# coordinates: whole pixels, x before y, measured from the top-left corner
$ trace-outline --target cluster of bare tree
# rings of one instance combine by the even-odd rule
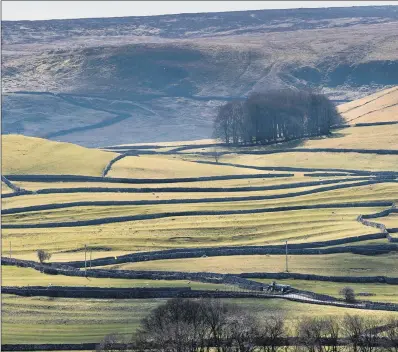
[[[112,351],[118,349],[140,351],[173,352],[251,352],[255,351],[272,352],[285,351],[289,349],[299,352],[337,352],[341,351],[364,352],[382,351],[398,352],[398,319],[393,319],[384,321],[370,316],[347,315],[342,319],[331,317],[302,318],[294,321],[289,321],[279,316],[260,317],[246,312],[237,306],[212,299],[191,300],[187,299],[173,299],[155,309],[143,321],[131,344],[123,344],[116,348],[116,344],[119,340],[114,336],[108,336],[98,347],[98,351]]]
[[[214,123],[213,137],[223,140],[226,144],[265,144],[301,138],[308,136],[326,135],[330,133],[330,127],[334,124],[341,123],[341,117],[332,102],[324,95],[306,91],[287,90],[270,91],[265,93],[255,93],[251,95],[244,101],[231,101],[220,107]]]

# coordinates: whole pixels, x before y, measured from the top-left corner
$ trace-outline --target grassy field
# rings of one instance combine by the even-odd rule
[[[195,272],[199,271],[225,273],[277,272],[285,272],[285,255],[243,255],[241,256],[227,256],[199,258],[160,260],[149,262],[144,262],[120,264],[107,267],[110,268],[136,270],[157,270],[186,271]],[[357,255],[349,253],[343,253],[339,254],[317,255],[288,255],[289,272],[299,273],[316,274],[330,276],[375,276],[380,275],[395,276],[398,268],[396,253],[375,256]]]
[[[123,279],[91,278],[57,275],[48,275],[31,268],[26,268],[7,266],[2,266],[1,272],[2,276],[2,286],[47,286],[50,284],[54,286],[76,286],[99,287],[116,287],[123,288],[146,287],[152,287],[156,288],[163,287],[190,287],[197,290],[216,290],[214,289],[224,290],[231,289],[231,286],[218,284],[193,282],[185,280],[165,280]]]
[[[162,213],[167,212],[196,211],[225,211],[258,209],[291,206],[301,206],[313,204],[332,204],[352,202],[352,198],[357,202],[380,201],[396,201],[398,197],[398,183],[386,183],[340,189],[300,196],[261,200],[257,200],[210,202],[170,204],[137,205],[85,206],[20,213],[3,215],[3,224],[22,223],[40,223],[94,219],[107,217],[118,216]],[[181,194],[171,195],[167,194],[150,195],[150,200],[186,198]],[[111,196],[107,193],[100,193],[91,200],[123,200],[123,197]],[[23,202],[15,203],[21,200],[21,197],[10,198],[13,206],[22,206]],[[251,191],[249,195],[242,193],[240,195],[230,194],[229,197],[250,196],[255,196]],[[276,191],[270,191],[266,193],[256,192],[258,196],[272,195]],[[89,193],[83,193],[79,200],[89,200]],[[188,198],[201,199],[199,195],[191,194]],[[204,194],[202,198],[211,198],[212,194]],[[67,198],[73,198],[69,201],[77,200],[76,194]],[[223,194],[217,193],[214,198],[222,198]],[[64,195],[61,193],[59,203],[63,202]],[[40,200],[34,196],[28,197],[34,201]],[[129,194],[125,194],[124,200],[129,200]],[[49,196],[45,194],[42,198],[49,200]],[[6,198],[5,209],[9,203]],[[283,191],[278,194],[288,193]],[[55,197],[51,199],[54,203]],[[224,197],[228,196],[224,192]]]
[[[104,168],[110,160],[114,158],[117,154],[94,149],[90,149],[67,143],[54,142],[44,139],[19,135],[2,135],[2,142],[3,153],[2,158],[2,173],[6,175],[9,174],[68,174],[81,175],[100,176]]]
[[[199,164],[182,160],[175,156],[147,156],[143,155],[141,156],[129,156],[117,161],[107,175],[109,177],[143,178],[171,178],[188,177],[211,176],[216,176],[232,174],[246,174],[261,173],[257,170],[249,169],[239,169],[229,166]]]
[[[2,194],[6,194],[13,193],[13,190],[7,186],[4,182],[1,181],[1,192]]]
[[[3,209],[18,207],[24,207],[45,204],[62,203],[84,201],[124,201],[147,200],[187,199],[219,198],[232,197],[247,197],[279,195],[320,189],[331,185],[318,185],[316,186],[289,188],[263,191],[227,192],[191,192],[187,191],[181,192],[157,192],[155,188],[153,192],[138,193],[100,192],[94,192],[47,194],[39,194],[27,195],[9,198],[5,198],[2,203]],[[348,182],[340,182],[334,184],[355,184],[362,181],[350,181]],[[392,189],[398,187],[393,184]],[[347,189],[346,192],[351,193]],[[359,188],[360,192],[363,189]],[[352,192],[355,191],[353,187]]]
[[[274,150],[290,148],[330,148],[353,149],[388,149],[396,150],[398,146],[397,142],[398,136],[398,125],[385,125],[383,126],[353,127],[333,130],[330,136],[313,137],[305,140],[287,142],[269,146],[261,146],[238,148],[234,148],[216,147],[219,152],[226,151],[243,150],[247,151],[252,150]],[[183,151],[183,153],[208,152],[214,151],[214,147],[206,147],[199,149],[188,149]]]
[[[398,87],[396,86],[391,88],[383,90],[379,92],[351,102],[339,105],[338,110],[347,122],[351,123],[355,123],[391,121],[398,121],[398,112],[397,108],[398,98]]]
[[[129,335],[137,329],[140,321],[149,311],[165,301],[164,299],[126,300],[98,299],[78,299],[31,297],[20,297],[12,295],[2,295],[2,343],[57,343],[99,342],[106,334],[117,333]],[[371,311],[304,304],[277,299],[232,299],[228,301],[238,304],[249,311],[257,313],[260,317],[269,314],[280,314],[289,319],[293,320],[300,316],[342,316],[347,313],[352,314],[369,315],[382,317],[393,316],[397,317],[398,313],[391,313],[379,311]]]
[[[364,226],[356,220],[357,216],[364,213],[374,213],[384,208],[353,208],[335,209],[327,209],[305,210],[273,213],[236,215],[183,217],[147,220],[91,226],[50,229],[3,229],[2,237],[3,253],[7,253],[9,244],[11,240],[14,256],[32,254],[39,248],[45,249],[53,253],[85,247],[84,245],[105,247],[113,251],[129,251],[152,250],[171,248],[212,246],[233,245],[275,244],[287,239],[291,242],[301,242],[336,239],[377,232],[377,229],[372,229]]]
[[[230,154],[221,156],[220,163],[231,163],[250,166],[277,167],[281,166],[290,167],[298,167],[326,169],[330,168],[343,169],[349,169],[371,171],[393,171],[398,169],[398,159],[396,155],[358,154],[360,153],[333,153],[319,152],[315,153],[307,152],[288,152],[282,153],[263,155],[248,155]],[[193,160],[215,161],[212,158],[193,155],[184,157]]]
[[[344,298],[339,293],[341,289],[348,286],[354,289],[358,300],[368,300],[380,302],[398,303],[397,287],[396,285],[380,284],[376,284],[346,283],[342,283],[319,281],[293,280],[276,280],[278,284],[287,284],[297,289],[315,292],[316,293],[328,295],[338,298]],[[273,280],[265,280],[253,279],[256,281],[269,284]],[[370,294],[368,297],[360,294],[365,293]]]
[[[373,219],[372,220],[372,221],[377,222],[384,224],[387,228],[398,228],[398,213],[392,213],[388,215],[389,216]]]
[[[293,174],[293,173],[277,171],[276,172],[256,170],[258,175],[265,174],[264,178],[260,177],[252,178],[246,178],[223,180],[199,181],[160,183],[146,183],[143,179],[143,183],[135,184],[124,183],[86,182],[38,182],[18,181],[12,182],[18,186],[33,191],[41,189],[58,188],[96,187],[109,188],[152,188],[155,190],[160,187],[196,187],[200,188],[217,187],[229,187],[252,186],[262,186],[279,185],[302,182],[307,182],[325,180],[338,180],[342,178],[339,176],[304,176],[304,172],[294,172],[294,178],[291,176],[270,178],[265,175],[277,173],[281,174]],[[350,178],[360,178],[364,176],[349,175]]]
[[[2,256],[9,256],[10,241],[12,246],[12,257],[37,260],[36,249],[45,249],[52,254],[51,261],[84,260],[84,245],[88,246],[92,259],[122,255],[134,252],[176,248],[199,248],[212,246],[257,245],[310,242],[344,238],[378,232],[378,229],[362,225],[356,218],[360,215],[384,211],[386,207],[336,208],[287,211],[238,215],[177,216],[170,214],[165,218],[124,222],[82,227],[2,229]],[[355,176],[305,176],[303,172],[294,172],[294,177],[272,178],[248,178],[229,180],[131,184],[102,182],[14,182],[18,186],[32,191],[51,188],[100,187],[109,188],[150,188],[150,192],[91,192],[24,195],[1,200],[3,209],[36,205],[82,201],[116,201],[200,199],[206,201],[199,203],[140,205],[84,206],[2,215],[2,224],[25,224],[84,220],[131,215],[196,211],[228,211],[322,204],[377,201],[398,202],[398,183],[382,183],[334,190],[286,198],[281,197],[288,193],[317,190],[328,185],[256,191],[208,191],[208,188],[284,186],[297,183],[330,180],[353,184]],[[135,330],[141,318],[164,300],[57,299],[3,295],[3,343],[95,342],[110,332],[129,333]],[[43,139],[6,134],[3,138],[3,174],[67,174],[100,176],[104,168],[117,154]],[[223,165],[200,164],[193,161],[215,161],[212,157],[201,156],[194,153],[215,149],[205,148],[186,150],[179,154],[130,156],[116,162],[109,173],[110,177],[147,178],[167,178],[285,173],[277,170],[267,171]],[[398,158],[394,155],[293,152],[263,155],[230,154],[221,157],[220,162],[253,166],[388,171],[398,171]],[[289,255],[289,271],[298,273],[328,275],[371,276],[376,275],[397,276],[397,252],[383,255],[332,254],[328,255]],[[202,271],[225,273],[260,272],[283,272],[285,268],[285,255],[246,255],[187,259],[150,261],[109,266],[108,269]],[[162,287],[166,286],[217,289],[221,285],[196,283],[186,281],[99,279],[46,275],[32,269],[3,266],[2,271],[3,285],[50,285],[113,287]],[[271,148],[303,147],[307,148],[342,148],[397,149],[398,125],[339,129],[328,138],[315,138],[307,141],[282,144]],[[302,315],[338,315],[359,313],[386,316],[385,312],[365,311],[304,304],[280,300],[241,299],[232,301],[260,314],[280,313],[293,320]],[[365,299],[398,303],[394,286],[370,284],[350,284],[357,291],[375,294]],[[281,282],[290,284],[297,288],[337,296],[342,283],[285,280]],[[344,115],[361,114],[374,104],[367,100],[355,104],[366,104],[356,109],[354,104],[344,107]],[[216,202],[209,198],[275,196],[275,199]],[[396,213],[387,217],[371,220],[384,223],[389,227],[397,227]],[[204,144],[212,141],[163,143],[163,151],[185,144]],[[396,91],[371,98],[383,99],[382,111]],[[387,238],[356,243],[361,245],[388,244]],[[182,192],[158,191],[159,187],[165,188],[178,187]],[[11,192],[3,183],[2,193]],[[191,188],[202,188],[195,193]]]

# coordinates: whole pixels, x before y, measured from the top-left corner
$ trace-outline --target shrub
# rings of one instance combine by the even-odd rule
[[[355,297],[355,293],[353,289],[353,288],[347,286],[343,288],[339,291],[340,295],[344,296],[344,298],[346,301],[351,303],[356,301]]]
[[[40,263],[44,263],[43,262],[50,259],[51,258],[51,254],[44,250],[40,249],[38,250],[37,251],[37,255],[40,262]]]

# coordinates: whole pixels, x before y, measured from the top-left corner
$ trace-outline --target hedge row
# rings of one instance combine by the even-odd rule
[[[295,206],[286,206],[271,208],[235,210],[205,211],[193,211],[169,212],[150,214],[146,214],[112,217],[96,219],[46,223],[24,224],[2,224],[4,229],[19,228],[47,228],[70,227],[86,226],[133,221],[156,219],[171,217],[196,216],[227,215],[233,215],[256,214],[269,213],[287,211],[302,210],[319,209],[342,208],[391,206],[391,202],[380,201],[378,202],[368,202],[346,203],[324,204],[305,205]]]
[[[276,199],[288,198],[325,192],[333,190],[356,187],[380,183],[389,182],[388,180],[384,181],[366,181],[349,184],[340,184],[296,192],[291,192],[284,194],[278,194],[262,196],[250,196],[214,198],[184,199],[172,199],[150,200],[120,201],[84,201],[61,203],[55,203],[22,207],[11,208],[2,210],[2,215],[13,214],[24,212],[49,210],[85,206],[115,206],[138,205],[149,205],[172,204],[187,204],[210,203],[230,202],[239,201],[254,201]]]

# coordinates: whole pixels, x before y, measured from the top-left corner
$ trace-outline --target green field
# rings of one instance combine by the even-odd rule
[[[368,233],[375,233],[381,230],[366,227],[356,220],[358,215],[377,212],[383,208],[353,208],[335,209],[327,209],[305,210],[258,214],[211,216],[173,217],[161,219],[134,221],[100,225],[79,227],[15,229],[3,229],[3,254],[7,255],[8,245],[11,240],[14,256],[33,254],[38,247],[54,253],[69,251],[84,247],[84,245],[104,247],[112,251],[126,251],[131,252],[143,250],[154,250],[172,248],[233,245],[246,245],[279,244],[286,240],[294,242],[321,241],[356,236]],[[108,257],[114,253],[107,253]]]
[[[128,300],[47,298],[43,297],[20,297],[12,295],[3,295],[2,302],[2,343],[57,343],[99,342],[106,335],[112,333],[119,333],[128,335],[135,331],[140,321],[149,311],[165,301],[164,299]],[[392,316],[396,317],[398,313],[393,313],[378,311],[371,311],[305,304],[276,299],[232,299],[228,301],[238,304],[247,310],[261,315],[272,314],[280,314],[292,320],[304,315],[309,316],[323,316],[327,315],[340,316],[347,314],[354,314],[378,316],[383,317]]]
[[[100,176],[107,163],[118,155],[117,154],[93,149],[85,148],[69,143],[63,143],[50,141],[45,139],[18,135],[2,135],[2,146],[3,150],[2,159],[2,173],[6,175],[9,174],[69,174],[93,176]]]
[[[192,272],[201,271],[224,273],[236,273],[269,272],[273,273],[285,271],[285,255],[241,255],[239,256],[225,256],[215,257],[160,260],[148,262],[144,262],[120,264],[108,266],[108,268],[139,270],[165,270],[188,271]],[[382,275],[393,276],[397,271],[397,255],[393,253],[375,256],[357,255],[349,253],[338,253],[340,254],[317,255],[288,255],[289,272],[297,273],[316,274],[330,276],[375,276]]]
[[[61,275],[48,275],[31,268],[24,268],[7,266],[3,266],[1,270],[2,278],[2,284],[5,286],[47,286],[51,284],[53,286],[76,286],[99,287],[117,287],[121,288],[150,287],[189,287],[195,290],[213,290],[217,289],[222,290],[232,290],[231,286],[227,285],[207,283],[193,282],[185,280],[155,280],[133,279],[115,279],[67,276]]]
[[[380,212],[390,206],[337,207],[339,203],[380,202],[398,202],[398,182],[392,182],[358,186],[354,184],[360,176],[330,175],[331,169],[386,171],[398,171],[398,159],[396,155],[295,152],[262,155],[234,153],[222,156],[219,162],[250,166],[319,168],[325,170],[325,175],[312,172],[265,171],[235,166],[203,164],[194,161],[215,161],[212,157],[196,154],[215,149],[204,147],[171,154],[129,156],[117,161],[106,176],[138,178],[147,183],[76,182],[14,182],[16,186],[33,191],[52,188],[100,187],[107,188],[135,188],[133,192],[93,192],[37,194],[24,195],[2,199],[2,209],[8,209],[47,204],[56,204],[84,201],[166,201],[162,204],[142,205],[88,205],[38,211],[23,210],[17,214],[2,214],[2,224],[31,224],[65,222],[147,214],[168,213],[167,217],[87,226],[8,229],[2,229],[2,256],[9,256],[10,242],[12,247],[12,257],[37,261],[36,251],[43,248],[52,254],[50,261],[57,262],[85,260],[84,245],[88,246],[88,258],[95,259],[144,251],[179,248],[198,248],[218,246],[282,245],[287,239],[290,244],[338,239],[380,232],[357,221],[359,215]],[[3,343],[97,342],[110,332],[130,334],[137,328],[140,320],[152,309],[166,300],[160,299],[126,300],[98,299],[72,299],[3,295]],[[100,176],[108,162],[119,154],[36,138],[9,135],[3,137],[3,174],[60,174]],[[397,276],[397,251],[381,255],[338,254],[288,255],[289,272],[335,276]],[[113,270],[154,270],[196,272],[201,271],[233,274],[247,272],[285,272],[285,255],[226,256],[149,261],[106,266]],[[194,289],[234,289],[229,286],[185,281],[108,279],[100,279],[43,274],[33,269],[2,266],[2,286],[49,286],[142,287],[190,287]],[[271,147],[252,147],[253,150],[302,147],[312,148],[397,149],[397,126],[372,126],[334,131],[331,137],[286,143]],[[386,317],[388,312],[359,310],[292,302],[279,299],[230,299],[257,314],[281,314],[292,320],[304,315],[370,314]],[[295,280],[279,280],[296,288],[339,297],[341,286],[352,286],[356,292],[374,294],[359,299],[398,303],[395,285],[357,284]],[[177,216],[182,211],[228,211],[264,209],[306,205],[329,204],[335,208],[223,215]],[[156,183],[149,182],[144,179],[218,176],[244,175],[241,179]],[[330,181],[351,187],[326,191],[321,189],[330,185],[300,186],[297,182]],[[293,187],[268,190],[208,190],[214,188],[286,186]],[[395,213],[386,217],[371,219],[390,227],[398,227]],[[271,178],[246,178],[252,174],[293,173],[293,177]],[[367,246],[392,244],[385,238],[349,244]],[[224,199],[231,197],[250,197],[271,195],[275,199],[249,200]],[[164,148],[152,151],[164,152],[188,143],[163,143]],[[287,194],[311,190],[311,194],[283,197]],[[11,193],[10,189],[2,183],[2,193]],[[202,202],[182,203],[182,199],[200,200]],[[196,141],[190,144],[208,143],[212,141]],[[224,151],[239,152],[235,147]],[[176,203],[166,204],[172,198]],[[138,188],[150,188],[144,192]],[[179,188],[169,192],[167,188]]]

